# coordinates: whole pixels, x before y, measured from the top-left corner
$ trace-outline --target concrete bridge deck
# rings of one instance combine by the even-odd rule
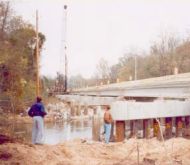
[[[190,73],[183,73],[185,74],[172,75],[160,77],[133,81],[129,81],[117,83],[105,85],[94,87],[90,87],[76,90],[71,92],[71,94],[81,95],[102,96],[114,96],[139,97],[157,97],[178,98],[190,98]]]

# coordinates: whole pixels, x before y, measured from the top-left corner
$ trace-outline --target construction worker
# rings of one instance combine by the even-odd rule
[[[104,126],[105,136],[105,140],[106,144],[108,144],[110,139],[111,131],[111,127],[113,120],[109,110],[110,110],[110,106],[108,105],[106,106],[105,106],[104,121]]]

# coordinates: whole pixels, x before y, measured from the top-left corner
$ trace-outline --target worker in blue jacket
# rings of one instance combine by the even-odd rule
[[[37,97],[36,99],[36,103],[34,103],[31,107],[28,112],[28,115],[33,118],[33,122],[32,137],[32,143],[35,144],[42,144],[43,139],[44,125],[44,116],[47,115],[47,114],[44,107],[43,103],[42,102],[41,103],[42,99],[41,97]]]

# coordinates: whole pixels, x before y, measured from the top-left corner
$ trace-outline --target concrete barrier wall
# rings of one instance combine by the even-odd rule
[[[148,102],[139,102],[121,101],[117,101],[112,103],[111,106],[111,113],[113,117],[114,120],[127,120],[146,119],[154,118],[171,117],[186,116],[190,116],[190,101],[170,101],[158,100],[160,101]]]

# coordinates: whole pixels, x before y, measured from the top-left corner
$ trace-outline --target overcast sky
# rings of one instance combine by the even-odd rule
[[[62,39],[64,41],[64,26],[65,20],[63,14],[63,8],[64,4],[68,4],[67,15],[67,39],[66,37],[68,48],[68,64],[69,76],[72,75],[81,74],[85,77],[89,77],[96,71],[96,65],[102,57],[108,61],[110,65],[117,63],[119,57],[120,57],[128,50],[132,49],[136,51],[147,51],[153,41],[157,40],[161,32],[175,33],[179,36],[187,35],[190,30],[190,1],[180,0],[70,0],[66,1],[60,0],[14,0],[13,7],[19,15],[33,24],[35,24],[35,10],[39,9],[39,29],[46,37],[46,42],[42,53],[41,64],[41,75],[55,76],[57,71],[64,73],[63,70],[64,61],[60,59],[64,56]]]

